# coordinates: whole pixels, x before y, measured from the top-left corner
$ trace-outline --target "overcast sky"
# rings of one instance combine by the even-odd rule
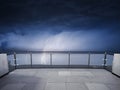
[[[120,51],[120,1],[118,0],[0,0],[0,48],[3,49],[19,49],[24,50],[22,49],[37,50],[68,50],[97,51]]]

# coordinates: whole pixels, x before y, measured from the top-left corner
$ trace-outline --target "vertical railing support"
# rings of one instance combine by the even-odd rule
[[[107,53],[105,51],[104,58],[104,69],[106,67],[107,55]]]
[[[14,52],[14,58],[15,70],[17,67],[16,56],[16,52]]]
[[[88,67],[90,67],[90,51],[88,54]]]
[[[68,65],[70,68],[70,62],[71,64],[70,59],[70,52],[68,52]]]
[[[31,68],[32,66],[32,52],[30,52],[30,56]]]
[[[52,67],[52,53],[50,53],[50,64]]]

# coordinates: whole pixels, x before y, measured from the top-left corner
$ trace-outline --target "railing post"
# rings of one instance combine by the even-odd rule
[[[68,66],[70,66],[70,52],[68,52]]]
[[[31,68],[32,66],[32,52],[30,52],[30,56]]]
[[[105,51],[104,58],[104,67],[105,69],[106,65],[107,53]]]
[[[52,67],[52,53],[50,53],[50,64]]]
[[[90,51],[88,54],[88,67],[90,67]]]
[[[16,53],[14,51],[14,58],[15,70],[17,67],[16,57]]]

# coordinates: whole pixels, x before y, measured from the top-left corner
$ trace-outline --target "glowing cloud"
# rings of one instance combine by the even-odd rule
[[[113,45],[118,45],[116,44],[118,43],[114,42],[117,38],[117,35],[110,35],[110,34],[106,32],[102,32],[88,31],[89,32],[81,31],[74,31],[76,32],[70,31],[68,32],[66,31],[58,33],[55,34],[50,32],[48,32],[26,33],[25,35],[13,33],[8,33],[4,35],[0,35],[0,46],[4,48],[11,49],[13,48],[25,50],[57,50],[89,50],[103,50],[113,48]],[[106,42],[107,40],[107,44]]]

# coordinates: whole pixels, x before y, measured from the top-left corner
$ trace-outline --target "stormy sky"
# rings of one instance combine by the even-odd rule
[[[86,51],[120,51],[120,1],[118,0],[0,0],[0,50],[9,49],[34,50],[76,50],[81,51],[79,50]]]

